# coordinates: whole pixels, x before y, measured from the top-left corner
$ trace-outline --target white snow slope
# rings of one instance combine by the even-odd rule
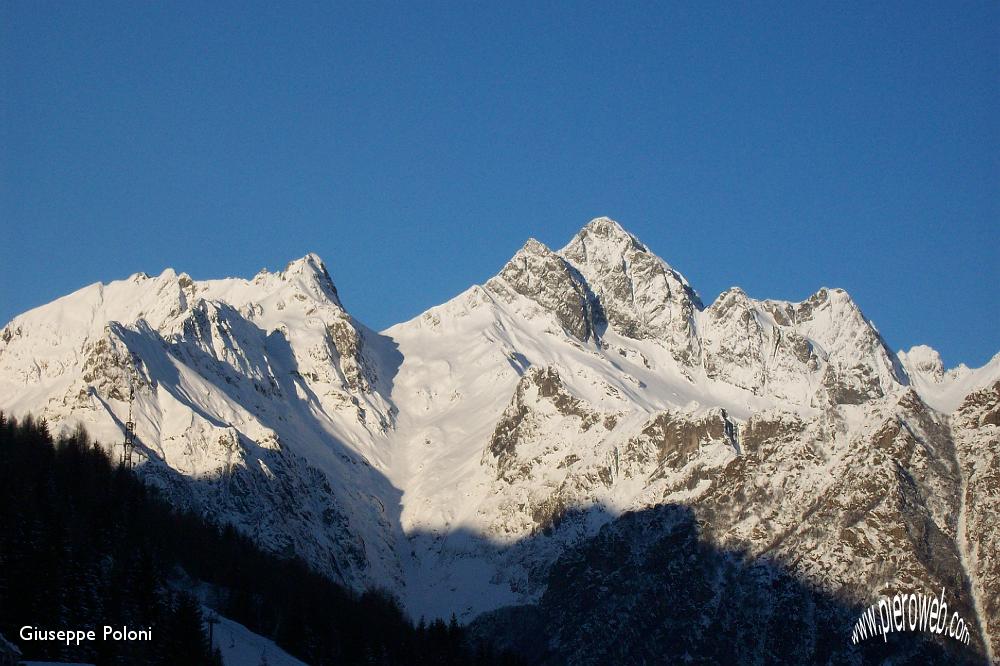
[[[203,613],[216,621],[212,631],[213,639],[213,646],[221,650],[224,666],[258,666],[263,663],[273,666],[305,666],[305,663],[289,655],[272,641],[253,632],[242,625],[219,614],[207,607],[203,607]]]

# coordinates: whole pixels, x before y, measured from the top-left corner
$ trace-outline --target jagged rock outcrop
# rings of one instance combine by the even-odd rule
[[[663,476],[666,470],[677,471],[699,456],[704,446],[713,443],[721,443],[732,448],[735,454],[738,450],[734,423],[728,420],[725,409],[716,409],[701,415],[687,415],[665,411],[657,413],[644,425],[637,435],[629,439],[620,454],[621,466],[626,477],[646,477],[650,482]]]
[[[900,364],[893,360],[882,338],[845,291],[822,289],[801,303],[774,301],[754,301],[737,287],[723,293],[705,312],[701,331],[704,368],[708,377],[726,382],[760,395],[768,395],[800,403],[859,404],[880,398],[906,383],[908,379]]]
[[[504,267],[498,275],[486,283],[487,288],[510,301],[512,292],[526,297],[538,305],[543,311],[552,313],[567,333],[583,341],[590,339],[595,334],[592,295],[588,293],[588,288],[572,267],[556,254],[534,239],[530,239]]]
[[[571,507],[597,499],[593,492],[594,484],[610,485],[617,470],[607,455],[596,451],[602,440],[616,425],[618,415],[601,413],[570,393],[555,368],[532,367],[520,378],[510,403],[498,422],[483,457],[484,465],[497,468],[495,485],[504,499],[502,505],[489,509],[500,513],[493,525],[497,534],[506,537],[546,529]]]
[[[958,537],[968,568],[972,590],[981,627],[990,640],[990,655],[995,661],[1000,655],[1000,523],[997,519],[1000,515],[1000,381],[968,395],[953,418],[955,446],[963,477],[962,510],[959,518]]]
[[[598,218],[588,223],[560,253],[583,277],[599,299],[604,317],[613,330],[623,336],[640,340],[651,339],[660,340],[684,367],[698,364],[699,351],[694,322],[695,313],[701,306],[700,299],[684,278],[614,221],[607,218]]]

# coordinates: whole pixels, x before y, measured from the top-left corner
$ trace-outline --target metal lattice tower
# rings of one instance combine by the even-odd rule
[[[135,423],[133,420],[133,405],[135,392],[133,383],[130,380],[129,406],[128,419],[125,425],[125,429],[122,458],[121,461],[123,466],[130,470],[133,466],[132,455],[134,449],[135,433]]]

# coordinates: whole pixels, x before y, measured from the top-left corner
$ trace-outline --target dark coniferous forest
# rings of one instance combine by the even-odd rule
[[[517,661],[482,644],[471,646],[462,627],[440,621],[414,626],[391,596],[374,590],[358,595],[314,572],[302,561],[266,554],[233,528],[210,524],[197,515],[174,510],[130,471],[119,466],[82,429],[54,439],[44,420],[9,418],[0,413],[0,633],[19,645],[25,658],[115,664],[221,664],[221,656],[210,648],[200,602],[187,591],[193,581],[212,590],[220,602],[216,611],[271,639],[289,653],[311,664],[509,664]],[[17,634],[24,624],[45,629],[96,629],[105,625],[152,629],[153,641],[94,641],[68,647],[56,641],[25,642]]]

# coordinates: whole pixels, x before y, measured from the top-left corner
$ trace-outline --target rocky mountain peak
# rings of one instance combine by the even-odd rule
[[[645,245],[613,219],[604,216],[595,218],[586,224],[576,235],[570,244],[578,243],[606,244],[624,247],[630,247],[637,250],[648,251]]]
[[[283,279],[287,281],[297,280],[300,284],[317,297],[321,295],[331,300],[337,305],[342,307],[338,292],[328,271],[322,259],[316,253],[308,253],[304,257],[290,262],[280,274]]]
[[[551,250],[543,243],[532,237],[527,240],[518,253],[525,253],[535,255],[553,254]]]
[[[742,288],[737,286],[733,286],[720,294],[708,309],[715,310],[722,308],[730,307],[737,304],[741,306],[749,305],[752,301]]]
[[[487,288],[508,302],[513,302],[516,294],[530,299],[542,309],[553,314],[565,332],[581,340],[586,340],[594,336],[594,316],[592,298],[586,285],[575,270],[562,258],[536,239],[529,239],[496,276],[486,283]]]
[[[663,344],[682,365],[690,367],[697,364],[698,348],[694,324],[694,313],[702,308],[702,303],[685,278],[652,252],[635,237],[610,218],[597,218],[586,225],[558,254],[579,272],[599,301],[606,321],[614,332],[629,338],[656,340]]]
[[[826,309],[839,311],[860,312],[860,310],[851,296],[846,290],[839,288],[832,288],[822,287],[799,304],[800,314],[807,316],[811,315],[813,311]]]
[[[312,252],[310,252],[300,258],[290,261],[282,272],[287,275],[298,274],[304,271],[329,276],[324,263],[319,255]]]

